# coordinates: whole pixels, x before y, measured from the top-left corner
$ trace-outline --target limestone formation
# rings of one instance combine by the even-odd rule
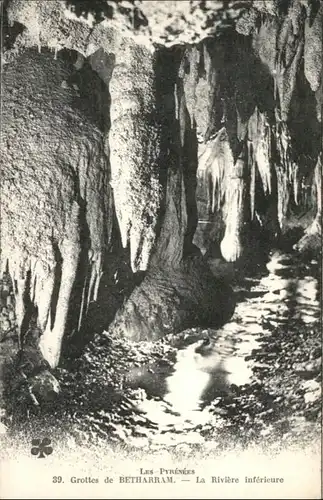
[[[213,261],[211,273],[201,253],[212,254],[212,248],[217,248],[217,259],[238,262],[250,255],[254,234],[272,244],[288,227],[290,218],[305,210],[311,220],[298,250],[318,239],[321,230],[320,179],[322,80],[322,2],[306,0],[240,1],[112,1],[80,2],[73,0],[8,0],[5,4],[1,154],[2,171],[1,194],[1,273],[8,272],[11,277],[21,341],[34,320],[40,332],[40,349],[51,367],[58,364],[64,334],[75,335],[81,329],[91,304],[113,308],[102,288],[107,274],[118,288],[118,273],[125,262],[131,268],[135,290],[129,288],[111,326],[134,339],[152,339],[193,324],[219,325],[233,312],[232,290],[219,278]],[[197,249],[193,240],[198,224],[197,205],[205,208],[211,248]],[[112,253],[115,259],[115,274],[110,269]],[[115,256],[123,246],[122,257]],[[9,330],[7,320],[0,321]]]
[[[29,49],[3,70],[3,79],[1,163],[2,167],[1,194],[1,271],[8,269],[14,287],[17,319],[22,336],[25,332],[32,304],[38,311],[38,322],[42,331],[41,348],[45,357],[53,367],[57,364],[70,306],[71,293],[81,265],[88,268],[88,276],[84,277],[76,306],[76,325],[85,305],[94,297],[102,270],[102,258],[109,244],[111,226],[111,199],[109,185],[109,164],[105,155],[103,139],[94,106],[94,100],[83,95],[84,90],[73,65],[60,55],[55,59],[53,54],[46,49],[39,53],[37,49]],[[95,79],[93,74],[92,86],[95,92]]]

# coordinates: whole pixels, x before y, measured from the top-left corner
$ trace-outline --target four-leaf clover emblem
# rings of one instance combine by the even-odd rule
[[[53,451],[53,449],[51,445],[50,447],[51,441],[48,437],[43,439],[33,439],[32,442],[31,454],[37,456],[38,454],[38,458],[44,458],[48,455],[50,455]]]

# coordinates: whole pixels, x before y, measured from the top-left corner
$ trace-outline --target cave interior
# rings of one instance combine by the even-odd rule
[[[234,297],[231,286],[235,273],[252,273],[266,264],[269,253],[278,248],[312,257],[321,251],[321,208],[322,2],[290,0],[283,13],[280,2],[263,2],[263,6],[235,6],[233,18],[218,9],[217,29],[185,41],[186,26],[152,41],[131,32],[145,28],[150,17],[137,14],[127,33],[113,23],[113,9],[90,24],[81,10],[68,11],[71,2],[34,2],[7,1],[4,13],[4,40],[2,90],[1,301],[6,314],[1,319],[3,340],[15,332],[9,355],[19,353],[20,364],[33,352],[35,366],[57,366],[62,352],[77,354],[94,333],[111,329],[135,341],[152,340],[196,325],[218,327],[234,313]],[[91,13],[91,5],[83,8]]]

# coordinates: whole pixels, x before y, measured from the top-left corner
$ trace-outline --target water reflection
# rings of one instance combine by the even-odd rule
[[[180,347],[177,353],[176,363],[172,366],[159,364],[138,370],[130,375],[131,384],[145,389],[148,397],[139,404],[139,409],[144,412],[148,418],[158,424],[160,432],[190,429],[199,424],[212,423],[216,417],[208,411],[206,405],[211,401],[215,402],[226,394],[230,394],[232,384],[239,386],[252,382],[254,366],[265,366],[265,360],[269,358],[268,353],[261,362],[251,354],[256,350],[261,351],[261,344],[264,337],[270,335],[274,328],[290,321],[296,322],[302,331],[320,318],[318,271],[318,265],[315,261],[311,266],[302,264],[291,255],[274,253],[267,264],[268,274],[257,278],[245,278],[236,288],[238,300],[235,312],[230,321],[220,329],[203,331],[199,339]]]

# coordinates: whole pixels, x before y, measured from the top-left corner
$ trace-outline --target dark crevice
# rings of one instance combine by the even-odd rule
[[[51,297],[50,312],[50,324],[51,330],[54,326],[56,317],[57,305],[59,294],[61,284],[62,268],[63,259],[57,243],[53,241],[52,245],[55,258],[55,262],[54,283],[53,292]]]
[[[24,336],[28,330],[31,319],[35,312],[35,310],[32,304],[30,295],[31,285],[31,271],[27,271],[25,279],[25,283],[24,292],[22,299],[24,304],[25,312],[22,322],[20,331],[21,339],[22,344]]]

